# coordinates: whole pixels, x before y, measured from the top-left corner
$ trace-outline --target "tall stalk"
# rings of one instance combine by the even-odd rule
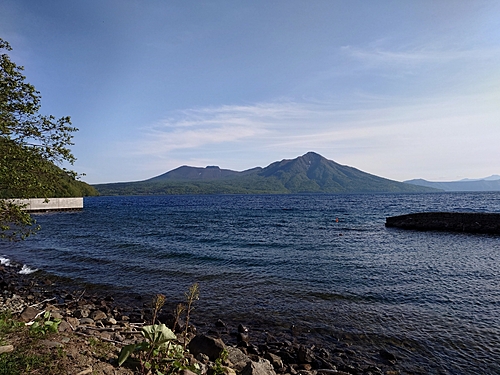
[[[165,295],[161,294],[157,294],[153,299],[153,304],[152,302],[153,308],[153,313],[152,320],[151,324],[153,325],[156,324],[156,320],[158,315],[158,313],[165,303],[166,298]]]
[[[193,309],[193,303],[197,300],[199,299],[199,287],[198,283],[194,283],[185,294],[186,300],[186,318],[184,336],[184,349],[186,349],[187,343],[187,337],[188,329],[189,325],[190,315]]]

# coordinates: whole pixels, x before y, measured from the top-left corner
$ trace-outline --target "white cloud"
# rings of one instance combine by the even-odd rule
[[[388,47],[385,42],[376,42],[366,47],[350,46],[349,45],[341,47],[341,53],[345,56],[350,57],[372,67],[378,66],[389,67],[387,66],[430,65],[428,64],[443,65],[450,62],[463,61],[482,61],[498,59],[500,55],[500,51],[497,47],[491,48],[482,47],[472,48],[468,48],[463,46],[440,44],[435,42],[419,45],[397,47],[393,45]]]
[[[284,101],[243,106],[239,105],[191,109],[173,113],[168,119],[145,129],[136,143],[121,147],[129,158],[133,157],[136,162],[147,160],[149,176],[159,174],[183,164],[203,166],[214,163],[224,168],[242,170],[259,165],[264,166],[276,160],[298,156],[307,151],[316,151],[328,158],[382,176],[401,180],[415,177],[436,178],[447,173],[465,177],[498,173],[496,159],[491,157],[498,149],[500,109],[497,105],[497,95],[494,91],[461,96],[423,99],[412,101],[386,97],[360,97],[358,109],[344,110],[334,102],[302,102]]]

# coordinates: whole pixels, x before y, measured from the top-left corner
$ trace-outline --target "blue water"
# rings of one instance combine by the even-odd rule
[[[408,231],[384,228],[386,216],[428,211],[500,212],[500,193],[445,193],[440,194],[356,195],[99,197],[85,199],[85,209],[80,212],[51,213],[35,215],[43,231],[26,241],[17,243],[0,243],[0,254],[39,269],[85,282],[105,284],[118,289],[126,288],[143,294],[162,293],[170,300],[178,300],[193,282],[199,282],[201,293],[196,312],[205,319],[222,320],[269,327],[276,335],[290,335],[290,326],[295,325],[298,334],[332,345],[340,339],[367,353],[377,353],[380,348],[387,348],[396,353],[406,373],[465,374],[500,374],[500,236]]]

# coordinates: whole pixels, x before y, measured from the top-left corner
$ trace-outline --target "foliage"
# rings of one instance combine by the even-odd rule
[[[215,361],[214,366],[212,366],[212,370],[213,374],[218,375],[222,375],[226,373],[224,366],[224,363],[227,362],[229,354],[226,348],[224,348],[221,353],[219,357]]]
[[[33,218],[29,214],[28,212],[23,210],[25,206],[6,200],[0,199],[0,238],[10,238],[8,239],[18,238],[22,239],[35,232],[39,228]]]
[[[46,116],[39,113],[41,106],[41,96],[34,86],[26,82],[23,73],[24,68],[15,64],[6,52],[11,51],[10,45],[0,37],[0,60],[0,198],[31,198],[38,197],[47,198],[55,195],[61,188],[75,192],[74,186],[82,186],[77,184],[70,186],[77,176],[75,172],[56,166],[65,163],[74,164],[75,158],[69,148],[72,144],[73,133],[79,129],[71,126],[71,119],[67,116],[57,119],[51,115]],[[2,237],[15,238],[24,237],[36,230],[33,219],[26,213],[7,203],[1,203],[0,208],[0,230]]]
[[[60,352],[47,352],[46,347],[40,347],[39,335],[31,335],[24,323],[16,321],[9,312],[2,312],[0,315],[0,345],[5,345],[14,337],[17,342],[22,342],[22,345],[15,345],[15,350],[11,352],[0,354],[0,375],[18,375],[31,373],[35,374],[55,374],[66,373],[62,363],[57,362],[60,358]]]
[[[137,353],[139,360],[142,374],[150,373],[159,375],[176,372],[189,367],[188,361],[185,355],[185,349],[180,345],[174,343],[173,341],[177,339],[176,335],[164,324],[144,326],[141,331],[145,339],[142,343],[128,345],[122,348],[119,356],[118,363],[121,366],[133,353]]]
[[[61,319],[56,319],[52,320],[51,317],[50,311],[46,311],[41,319],[36,320],[30,327],[30,333],[37,335],[41,335],[43,336],[49,333],[57,333],[59,324],[61,323]]]
[[[159,312],[165,302],[165,296],[161,294],[156,295],[153,301],[153,308],[152,325],[144,326],[141,331],[144,338],[142,342],[128,345],[123,347],[119,355],[118,363],[121,367],[128,359],[135,355],[139,362],[139,366],[142,374],[148,374],[150,373],[159,375],[177,373],[184,369],[189,369],[195,372],[199,372],[199,370],[195,365],[191,366],[187,356],[188,352],[186,348],[187,336],[190,314],[193,309],[193,304],[199,297],[199,286],[195,282],[185,294],[186,300],[186,306],[179,304],[176,309],[176,319],[175,326],[181,313],[185,311],[186,315],[185,331],[183,332],[184,340],[184,345],[179,345],[175,333],[164,324],[155,324]]]
[[[24,326],[24,324],[20,322],[18,322],[12,318],[12,314],[9,312],[3,312],[1,313],[0,314],[0,346],[1,344],[2,346],[5,335],[10,334],[8,333],[14,332]]]

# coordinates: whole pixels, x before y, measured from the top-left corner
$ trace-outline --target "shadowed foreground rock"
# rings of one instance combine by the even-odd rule
[[[500,234],[500,213],[471,213],[449,212],[423,212],[391,217],[387,217],[385,227],[393,227],[405,229],[424,230],[432,230],[489,234]]]

